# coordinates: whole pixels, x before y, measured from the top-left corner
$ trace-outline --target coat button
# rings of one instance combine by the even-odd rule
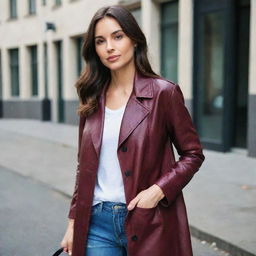
[[[126,152],[127,151],[127,147],[126,146],[122,146],[122,149],[121,147],[122,152]]]
[[[126,178],[127,177],[131,175],[131,171],[130,170],[126,170],[125,173]]]
[[[131,237],[132,241],[135,241],[139,238],[135,235],[134,235]]]

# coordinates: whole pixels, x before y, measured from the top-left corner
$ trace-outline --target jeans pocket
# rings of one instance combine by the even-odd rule
[[[102,211],[102,203],[97,203],[97,204],[92,206],[91,210],[91,214],[92,216],[96,215]]]

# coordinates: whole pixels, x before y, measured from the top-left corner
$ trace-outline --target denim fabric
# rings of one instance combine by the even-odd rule
[[[88,234],[87,244],[86,251],[86,256],[127,256],[127,240],[125,232],[124,225],[125,219],[128,212],[126,204],[118,202],[111,202],[105,201],[97,204],[92,207],[89,229]]]

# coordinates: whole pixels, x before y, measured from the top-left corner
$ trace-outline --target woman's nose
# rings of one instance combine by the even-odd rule
[[[107,41],[107,45],[106,48],[108,52],[112,51],[114,49],[111,41]]]

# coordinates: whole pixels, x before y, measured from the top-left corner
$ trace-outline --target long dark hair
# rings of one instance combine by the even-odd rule
[[[105,84],[110,82],[111,78],[111,71],[105,66],[102,63],[96,52],[94,38],[96,25],[99,20],[107,16],[115,19],[119,24],[124,32],[137,46],[135,52],[135,64],[136,72],[139,72],[143,75],[149,77],[158,77],[158,75],[154,73],[148,60],[147,53],[147,44],[145,36],[133,16],[125,7],[118,5],[113,5],[111,6],[103,7],[98,10],[93,17],[85,34],[82,50],[82,55],[86,63],[86,67],[81,74],[75,85],[79,98],[80,103],[77,112],[81,115],[88,116],[98,109],[98,98]]]

